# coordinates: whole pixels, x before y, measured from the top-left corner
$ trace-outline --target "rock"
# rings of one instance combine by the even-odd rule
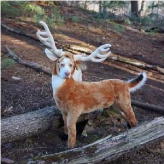
[[[12,76],[12,79],[16,81],[20,81],[22,79],[20,77]]]

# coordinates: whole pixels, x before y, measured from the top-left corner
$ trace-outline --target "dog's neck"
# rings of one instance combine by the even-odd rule
[[[56,74],[52,74],[52,85],[53,91],[53,95],[55,95],[58,89],[65,83],[66,79],[61,78],[60,76]]]

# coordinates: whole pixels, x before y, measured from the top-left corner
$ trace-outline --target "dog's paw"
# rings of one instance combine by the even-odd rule
[[[68,135],[64,133],[63,132],[60,136],[61,139],[65,141],[69,140],[68,139]]]

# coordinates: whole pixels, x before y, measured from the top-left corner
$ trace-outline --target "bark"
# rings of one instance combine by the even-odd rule
[[[138,1],[131,1],[131,11],[132,15],[138,17]]]
[[[43,162],[51,164],[52,163],[68,163],[75,164],[88,163],[92,164],[93,163],[102,163],[100,162],[106,163],[110,162],[112,160],[116,159],[122,155],[128,153],[129,153],[135,148],[140,148],[146,144],[151,142],[162,137],[164,137],[164,118],[162,117],[158,117],[151,121],[143,124],[132,129],[127,132],[122,133],[119,135],[114,137],[108,136],[93,143],[85,146],[62,152],[48,155],[40,156],[37,161],[32,161],[36,164],[40,162]]]
[[[45,131],[53,125],[54,128],[58,128],[59,126],[63,125],[62,116],[60,111],[54,106],[50,107],[48,107],[38,110],[15,116],[10,117],[8,118],[2,119],[1,124],[1,139],[2,144],[13,141],[18,140],[24,139],[28,137],[32,136]],[[94,111],[96,112],[81,115],[77,122],[77,123],[82,122],[89,119],[96,117],[94,116],[101,113],[100,111]]]
[[[7,54],[6,55],[14,60],[20,64],[21,64],[34,69],[38,71],[41,71],[49,75],[53,74],[52,73],[50,68],[45,67],[33,62],[23,60],[20,58],[15,54],[6,46]]]

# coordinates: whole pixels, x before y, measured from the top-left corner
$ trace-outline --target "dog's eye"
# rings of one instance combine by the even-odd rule
[[[64,67],[65,65],[66,64],[61,64],[61,67]]]
[[[73,65],[71,64],[68,65],[71,67],[73,67]]]

